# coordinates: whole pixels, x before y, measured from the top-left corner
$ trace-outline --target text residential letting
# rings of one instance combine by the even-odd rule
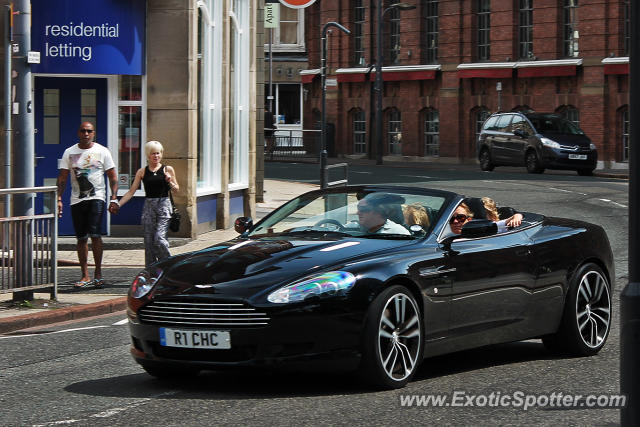
[[[100,25],[86,25],[82,22],[77,24],[71,23],[64,25],[45,25],[45,37],[76,37],[80,38],[87,37],[114,38],[119,38],[119,24],[111,25],[107,22]],[[84,46],[68,42],[56,44],[54,43],[50,44],[47,40],[45,44],[45,56],[50,57],[78,57],[85,61],[90,61],[92,58],[92,46]]]

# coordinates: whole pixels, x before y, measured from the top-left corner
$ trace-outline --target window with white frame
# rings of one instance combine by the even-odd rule
[[[439,33],[438,10],[438,0],[423,0],[423,8],[422,6],[424,25],[424,55],[427,64],[433,64],[437,63],[438,55],[438,37]]]
[[[484,123],[491,114],[489,110],[482,108],[475,110],[474,131],[475,139],[474,143],[479,140],[479,137]]]
[[[477,0],[477,59],[480,61],[486,61],[490,59],[490,32],[491,28],[490,19],[491,17],[490,0]]]
[[[630,0],[624,0],[622,5],[624,10],[623,19],[623,55],[628,57],[630,50],[631,33],[630,18]]]
[[[629,161],[630,134],[629,108],[624,108],[621,113],[621,127],[622,149],[622,161]]]
[[[564,106],[558,109],[558,113],[566,119],[570,121],[576,125],[576,126],[580,127],[580,125],[579,110],[571,106]]]
[[[439,114],[437,110],[430,109],[424,112],[424,156],[439,156]]]
[[[197,159],[197,187],[199,191],[206,191],[219,192],[221,188],[220,165],[221,147],[222,97],[221,87],[222,65],[222,2],[211,0],[201,0],[196,3],[199,7],[198,14],[198,79],[199,93],[198,102],[200,123],[198,136]]]
[[[353,18],[352,27],[352,33],[351,37],[353,41],[353,64],[356,66],[365,66],[365,45],[364,41],[365,35],[365,9],[363,0],[352,0],[352,7]]]
[[[389,111],[388,118],[388,130],[389,152],[392,155],[402,155],[402,129],[401,112],[395,108],[394,108]]]
[[[249,25],[250,21],[250,13],[249,0],[231,0],[229,13],[231,20],[230,30],[229,89],[229,185],[230,189],[245,188],[248,184],[249,121],[249,89],[251,85],[247,84],[250,80],[250,54],[251,50]]]
[[[519,59],[531,59],[533,56],[533,0],[519,0]]]
[[[577,30],[578,22],[577,16],[578,4],[578,0],[563,0],[563,53],[565,57],[574,57],[579,55],[578,42],[578,28]]]
[[[365,113],[362,109],[358,109],[353,112],[352,116],[353,122],[353,131],[354,153],[357,154],[361,154],[366,153],[366,122]]]
[[[118,166],[119,188],[124,190],[130,188],[137,170],[146,162],[143,143],[143,95],[144,91],[143,84],[144,80],[142,76],[132,75],[123,75],[118,77]]]
[[[304,8],[299,9],[289,8],[280,3],[280,22],[278,27],[271,30],[273,33],[272,52],[305,52],[304,31]],[[269,41],[268,35],[265,40]]]

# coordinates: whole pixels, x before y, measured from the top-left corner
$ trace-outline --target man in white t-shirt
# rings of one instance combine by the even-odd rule
[[[115,166],[110,151],[105,147],[93,141],[95,130],[93,124],[89,122],[83,122],[78,131],[78,143],[65,150],[59,169],[59,175],[57,180],[58,196],[58,211],[61,218],[63,211],[62,195],[66,187],[67,179],[71,171],[71,185],[72,189],[70,201],[72,218],[77,241],[77,251],[83,277],[74,285],[77,287],[92,286],[101,287],[104,283],[102,277],[101,266],[103,251],[101,232],[101,226],[106,196],[106,188],[104,180],[104,173],[108,176],[111,195],[109,211],[113,213],[118,211],[117,190],[118,186]],[[88,237],[91,237],[95,265],[94,280],[90,279],[88,271]]]

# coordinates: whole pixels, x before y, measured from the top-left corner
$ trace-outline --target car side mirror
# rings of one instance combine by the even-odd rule
[[[496,234],[498,229],[497,224],[492,221],[485,219],[478,219],[476,220],[472,220],[468,222],[462,227],[460,237],[465,238],[471,238],[484,237]]]
[[[519,129],[517,129],[513,131],[514,135],[518,136],[522,138],[528,138],[529,135],[528,134],[526,131]]]
[[[235,220],[234,225],[234,229],[237,233],[242,234],[249,230],[253,225],[253,220],[249,217],[239,217]]]

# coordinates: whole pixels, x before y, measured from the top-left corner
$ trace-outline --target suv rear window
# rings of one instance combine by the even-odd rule
[[[499,117],[499,119],[496,125],[494,130],[502,132],[508,132],[509,130],[509,126],[513,115],[509,114],[507,114]]]

